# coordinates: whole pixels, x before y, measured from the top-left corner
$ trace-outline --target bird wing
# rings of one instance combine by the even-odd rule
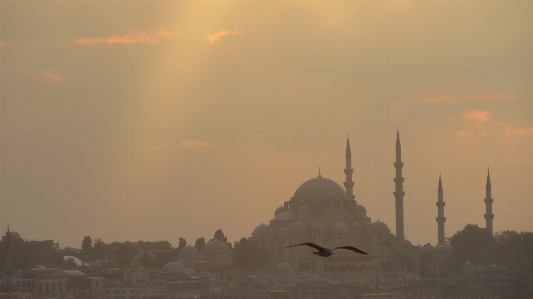
[[[286,247],[283,248],[288,248],[298,246],[302,246],[304,245],[312,247],[320,251],[320,250],[324,250],[325,249],[313,243],[303,243],[299,244],[293,245]]]
[[[341,246],[343,247],[338,247],[333,249],[333,250],[338,249],[345,249],[353,251],[359,253],[367,255],[369,254],[357,248],[350,246]]]

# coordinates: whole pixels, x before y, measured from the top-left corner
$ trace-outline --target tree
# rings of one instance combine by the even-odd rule
[[[197,250],[201,252],[203,249],[205,245],[205,238],[203,237],[197,239],[194,246]]]
[[[179,243],[177,249],[176,248],[176,252],[179,256],[179,254],[182,248],[183,249],[187,244],[186,239],[181,237],[179,239]]]
[[[222,230],[220,229],[219,229],[215,232],[214,237],[214,239],[217,240],[221,241],[225,243],[227,243],[227,236],[226,238]]]
[[[243,237],[239,242],[235,242],[234,251],[234,263],[237,268],[243,268],[254,271],[258,269],[264,265],[268,260],[268,251],[266,248],[260,247],[257,241],[248,239]]]
[[[436,277],[436,274],[434,270],[434,263],[432,258],[430,254],[426,252],[422,252],[419,257],[419,267],[420,271],[419,273],[423,279],[424,278],[426,277],[431,279]]]
[[[63,264],[63,269],[72,270],[77,269],[77,265],[74,259],[73,258],[69,258],[65,260]]]
[[[92,240],[90,236],[85,236],[82,241],[81,248],[82,246],[82,250],[87,252],[91,250],[92,248]]]
[[[477,225],[467,224],[463,230],[458,232],[451,238],[450,243],[454,250],[454,257],[456,262],[460,265],[467,261],[478,264],[483,263],[489,264],[494,262],[496,248],[497,244],[496,240],[493,236],[487,229],[478,227]]]

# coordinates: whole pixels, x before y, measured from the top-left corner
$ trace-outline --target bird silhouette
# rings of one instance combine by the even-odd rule
[[[293,245],[286,247],[282,249],[298,246],[309,246],[314,248],[318,250],[318,251],[312,253],[318,256],[324,257],[328,257],[332,255],[334,250],[339,249],[344,249],[353,251],[362,254],[367,255],[369,254],[357,248],[350,246],[344,246],[333,248],[334,249],[326,248],[322,247],[313,243],[304,243]]]

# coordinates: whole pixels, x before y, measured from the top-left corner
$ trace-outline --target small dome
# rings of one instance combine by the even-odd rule
[[[366,217],[366,214],[367,212],[363,205],[356,205],[354,208],[354,212],[356,216],[362,218],[362,217]]]
[[[179,257],[196,256],[200,255],[200,252],[193,246],[192,246],[189,245],[182,248],[179,253]]]
[[[259,225],[254,229],[253,234],[260,234],[266,232],[266,231],[268,227],[268,225],[264,224],[260,224],[262,225]]]
[[[346,197],[346,194],[344,190],[340,185],[333,181],[329,179],[323,178],[321,176],[307,181],[302,184],[295,192],[293,198],[329,198]]]
[[[225,243],[221,241],[215,239],[210,241],[206,244],[205,245],[202,251],[202,253],[221,252],[231,252],[231,251],[228,245]]]
[[[362,223],[357,222],[353,222],[350,227],[353,229],[361,229],[364,227],[360,224]]]
[[[411,242],[408,240],[404,240],[404,245],[407,246],[413,246],[412,242]]]
[[[278,214],[283,212],[287,210],[285,207],[282,206],[278,207],[275,211],[275,215],[279,215]]]
[[[287,211],[282,212],[275,216],[272,220],[273,221],[291,221],[296,220],[296,216],[295,215],[291,210],[287,210]]]
[[[302,205],[302,206],[298,208],[298,218],[301,219],[305,219],[312,216],[312,211],[310,207],[306,205]]]
[[[283,262],[278,264],[274,267],[275,272],[276,271],[281,272],[290,272],[292,271],[292,267],[288,264]]]
[[[288,228],[289,231],[294,233],[297,232],[305,232],[307,228],[305,224],[301,222],[293,222]]]
[[[185,268],[181,263],[177,262],[168,262],[163,266],[162,271],[164,273],[173,273],[184,272],[185,270]]]
[[[390,230],[386,224],[378,220],[378,221],[375,222],[371,224],[374,229],[385,230],[391,231]]]
[[[317,224],[318,228],[323,230],[327,229],[327,225],[322,222],[320,222]]]
[[[343,222],[338,221],[330,224],[330,229],[333,230],[349,230],[349,228],[347,224]]]

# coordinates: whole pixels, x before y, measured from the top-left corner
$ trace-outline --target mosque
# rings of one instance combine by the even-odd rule
[[[308,180],[298,187],[291,199],[275,210],[274,217],[269,224],[262,224],[256,227],[252,234],[252,239],[258,241],[260,245],[269,249],[269,264],[276,269],[282,270],[282,268],[319,274],[326,274],[330,272],[352,272],[376,265],[384,270],[392,270],[393,266],[392,261],[396,251],[406,246],[411,246],[410,242],[404,240],[403,223],[403,185],[400,137],[397,132],[396,149],[396,176],[394,180],[396,187],[394,194],[396,201],[396,235],[392,234],[387,224],[380,221],[372,222],[364,206],[358,204],[353,193],[351,154],[349,138],[346,147],[346,163],[344,188],[332,180],[325,178],[319,173],[318,177]],[[327,247],[332,248],[340,246],[351,245],[361,249],[370,255],[364,255],[344,250],[338,250],[328,259],[314,256],[308,246],[301,246],[283,249],[285,247],[304,242],[311,242]]]

